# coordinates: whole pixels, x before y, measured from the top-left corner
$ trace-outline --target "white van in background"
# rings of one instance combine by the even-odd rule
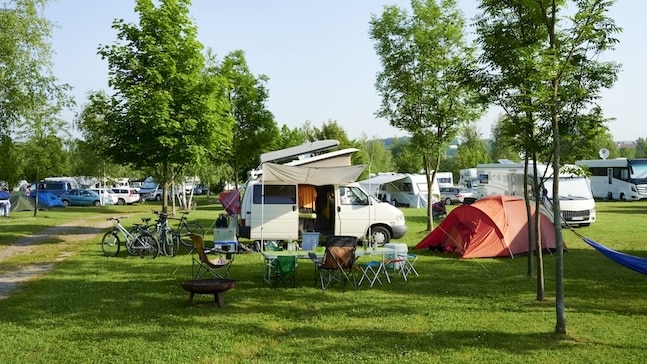
[[[562,167],[559,177],[560,194],[559,198],[562,217],[566,222],[572,225],[588,226],[596,220],[595,201],[592,194],[590,181],[585,175],[582,169],[575,165],[568,165]],[[478,181],[477,195],[478,199],[491,195],[496,195],[500,194],[524,197],[524,164],[503,160],[499,163],[481,164],[477,166]],[[538,196],[545,198],[549,202],[553,200],[552,191],[553,182],[555,177],[551,166],[543,163],[538,163],[537,168],[543,182],[543,191],[533,194],[529,186],[529,199]],[[543,211],[552,221],[552,212],[549,205],[544,205]],[[534,176],[533,168],[531,163],[528,170],[528,180],[530,185]]]

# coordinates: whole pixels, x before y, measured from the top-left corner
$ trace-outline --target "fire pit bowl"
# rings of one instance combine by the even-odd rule
[[[181,284],[184,290],[190,292],[190,296],[187,305],[192,305],[194,294],[213,294],[215,302],[220,308],[224,307],[224,298],[222,293],[236,286],[236,281],[231,279],[213,278],[215,279],[201,279],[185,281]]]

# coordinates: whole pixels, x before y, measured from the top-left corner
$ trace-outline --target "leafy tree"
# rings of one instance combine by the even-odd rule
[[[278,150],[300,145],[312,140],[305,130],[302,128],[298,128],[290,129],[287,125],[283,125],[280,130],[279,137],[275,145],[274,150]]]
[[[58,134],[67,129],[66,124],[57,117],[61,110],[72,105],[74,101],[66,94],[70,87],[59,83],[53,74],[51,60],[52,50],[49,41],[52,25],[42,14],[46,0],[17,0],[5,2],[0,10],[0,86],[0,133],[3,151],[4,166],[12,170],[2,172],[1,178],[13,184],[19,176],[18,172],[26,178],[36,182],[45,172],[53,174],[64,172],[67,159],[62,152],[62,142]],[[16,144],[16,139],[22,143]],[[34,216],[38,213],[35,208]]]
[[[457,146],[457,153],[453,160],[453,165],[451,170],[454,175],[458,176],[461,169],[473,168],[480,163],[486,163],[489,161],[489,157],[484,140],[482,139],[482,135],[474,128],[465,128],[462,134],[463,141]]]
[[[21,174],[21,154],[19,148],[8,135],[4,135],[0,134],[0,154],[3,158],[0,158],[0,181],[4,181],[7,182],[9,189],[19,182]]]
[[[391,149],[395,166],[395,170],[400,173],[419,173],[424,167],[422,158],[409,140],[399,140],[393,142]]]
[[[360,180],[368,178],[370,174],[382,172],[393,172],[395,168],[392,158],[392,154],[385,148],[383,141],[376,139],[369,139],[364,136],[356,141],[355,145],[359,150],[354,157],[355,159],[354,164],[365,164],[369,166],[358,179]]]
[[[381,60],[383,69],[377,76],[376,87],[382,98],[382,104],[376,115],[388,119],[392,126],[405,130],[411,134],[411,141],[417,152],[422,158],[429,191],[444,152],[464,124],[477,119],[482,112],[470,87],[463,82],[462,73],[473,66],[473,49],[464,42],[464,17],[457,8],[456,0],[442,0],[438,2],[431,0],[412,0],[412,16],[396,6],[385,6],[381,17],[372,16],[370,23],[370,36],[375,42],[375,50]],[[431,196],[427,210],[427,230],[431,230],[433,226]]]
[[[339,141],[340,144],[339,147],[342,148],[352,147],[354,145],[348,137],[346,132],[343,127],[339,125],[337,121],[333,120],[329,120],[323,123],[321,129],[314,127],[310,128],[311,140],[320,140],[331,139]],[[306,124],[306,130],[307,126],[310,124]]]
[[[108,83],[115,91],[110,100],[110,111],[106,116],[101,137],[107,138],[107,153],[116,163],[132,163],[138,168],[154,168],[154,176],[163,187],[164,200],[163,209],[168,209],[167,192],[172,182],[183,176],[183,170],[186,165],[194,163],[200,165],[220,151],[230,150],[232,137],[232,120],[222,115],[227,115],[225,91],[221,81],[206,69],[205,57],[201,53],[203,46],[197,39],[197,31],[189,16],[190,0],[136,0],[135,12],[139,15],[139,24],[128,24],[123,20],[115,20],[112,27],[118,31],[118,41],[110,45],[99,46],[99,54],[108,61],[110,78]]]
[[[551,146],[553,170],[557,171],[561,162],[562,140],[574,150],[579,137],[594,135],[596,130],[603,130],[601,114],[595,102],[601,89],[612,85],[616,78],[617,65],[610,62],[598,62],[598,56],[601,52],[612,48],[616,40],[612,37],[618,30],[613,21],[605,15],[613,1],[597,0],[584,0],[571,2],[552,0],[525,1],[495,0],[483,0],[481,7],[483,13],[477,22],[481,41],[484,45],[484,57],[493,70],[492,77],[485,77],[484,83],[503,105],[511,107],[506,113],[511,125],[506,126],[509,133],[516,137],[515,144],[528,157],[536,158],[542,155],[547,146]],[[561,224],[555,223],[555,232],[557,244],[556,263],[556,302],[557,320],[555,331],[561,334],[566,333],[563,284],[563,253]],[[555,199],[553,205],[553,221],[562,221],[559,200]],[[553,187],[553,196],[559,196],[559,181],[555,180]],[[560,17],[568,8],[570,17]],[[541,271],[538,275],[538,299],[540,280]]]
[[[636,140],[635,155],[636,158],[647,158],[647,140],[641,137]]]
[[[230,105],[229,115],[234,121],[232,150],[227,158],[236,178],[236,186],[240,180],[245,180],[249,170],[257,167],[260,154],[273,150],[279,132],[273,116],[265,107],[269,95],[265,85],[269,79],[264,75],[254,76],[250,71],[245,59],[244,52],[240,50],[227,54],[220,66],[213,72],[226,80],[225,92]]]
[[[501,159],[506,159],[514,161],[519,159],[519,154],[518,147],[515,146],[514,140],[514,136],[510,136],[505,127],[504,122],[506,118],[505,115],[501,115],[491,127],[492,140],[491,141],[489,153],[489,157],[491,161],[497,161]]]
[[[0,11],[0,86],[0,134],[18,130],[27,131],[33,126],[25,122],[29,115],[31,119],[46,111],[48,115],[72,104],[72,99],[65,94],[69,89],[68,85],[58,84],[56,78],[53,74],[51,60],[52,51],[51,46],[48,42],[51,35],[52,24],[41,15],[48,0],[16,0],[3,3],[3,7]]]

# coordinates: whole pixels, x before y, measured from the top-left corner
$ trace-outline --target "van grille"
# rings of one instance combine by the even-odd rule
[[[566,210],[562,210],[561,212],[564,219],[568,221],[575,220],[573,219],[577,218],[577,220],[588,220],[590,217],[590,210],[572,211]]]

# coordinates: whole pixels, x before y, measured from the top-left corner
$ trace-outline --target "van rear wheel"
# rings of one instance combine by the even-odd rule
[[[387,243],[391,240],[391,234],[387,228],[382,226],[376,226],[371,228],[370,233],[370,241],[373,242],[377,243],[377,245],[382,246]]]

